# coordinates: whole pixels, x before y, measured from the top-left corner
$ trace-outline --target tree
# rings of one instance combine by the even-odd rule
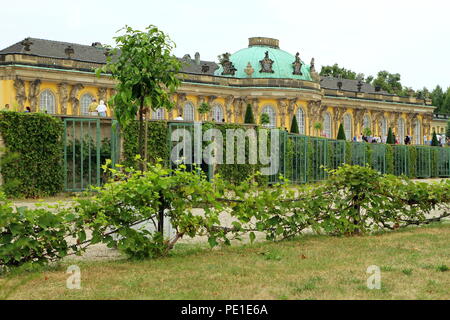
[[[444,114],[450,114],[450,87],[449,87],[446,92],[441,109]]]
[[[268,114],[267,113],[263,113],[261,117],[261,123],[262,125],[266,125],[270,124],[270,118]]]
[[[150,109],[155,110],[162,108],[170,109],[174,106],[170,100],[170,96],[180,84],[180,80],[176,77],[181,67],[179,60],[171,53],[175,45],[169,37],[155,26],[151,25],[143,31],[135,30],[128,26],[123,27],[124,34],[114,38],[118,47],[113,49],[108,47],[107,63],[105,67],[97,70],[98,77],[102,73],[109,73],[117,81],[116,92],[110,102],[113,107],[115,115],[121,126],[125,127],[134,120],[137,113],[139,120],[139,137],[138,146],[141,159],[141,170],[146,169],[147,151],[147,122]]]
[[[356,80],[357,78],[357,73],[347,69],[341,67],[340,68],[338,64],[334,64],[333,66],[323,66],[320,73],[320,76],[324,77],[331,76],[329,77],[334,77],[336,78],[341,77],[344,79]]]
[[[393,134],[392,128],[389,128],[388,134],[386,142],[387,144],[391,144],[391,145],[395,144],[395,138]]]
[[[291,128],[291,133],[295,134],[299,134],[300,132],[299,133],[299,128],[297,119],[296,115],[294,115]]]
[[[244,123],[247,124],[255,124],[255,120],[252,108],[250,104],[248,104],[247,107],[245,116],[245,120]]]
[[[369,137],[372,136],[372,130],[369,128],[367,127],[363,129],[363,134],[365,137]]]
[[[321,133],[323,129],[323,124],[321,122],[317,122],[314,124],[314,128],[316,132],[316,136],[320,136],[320,132]]]
[[[201,104],[198,109],[199,114],[202,116],[203,120],[205,120],[205,115],[206,115],[211,112],[211,108],[209,104],[204,102],[204,103]]]
[[[337,140],[347,140],[344,128],[342,124],[341,124],[339,128],[338,137],[337,135]]]
[[[436,132],[434,130],[433,134],[431,146],[440,146],[439,140],[438,140]]]
[[[433,105],[434,106],[436,107],[435,113],[437,114],[444,113],[442,109],[444,103],[445,95],[442,88],[438,84],[435,89],[431,92],[431,97]]]
[[[377,76],[377,78],[373,80],[372,85],[379,87],[383,90],[389,93],[393,94],[397,94],[399,95],[403,93],[403,87],[401,83],[401,75],[397,73],[398,74],[392,74],[387,71],[380,71]]]

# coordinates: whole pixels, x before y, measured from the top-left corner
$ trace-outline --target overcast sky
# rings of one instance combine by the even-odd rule
[[[310,0],[306,1],[296,0],[158,0],[84,0],[72,1],[50,0],[24,1],[6,1],[1,6],[2,16],[0,20],[0,47],[4,48],[27,37],[31,37],[87,44],[98,41],[103,43],[114,44],[113,38],[117,30],[127,24],[136,28],[143,28],[150,24],[154,24],[170,35],[177,45],[175,55],[182,56],[188,52],[192,57],[197,50],[203,60],[217,60],[217,56],[225,52],[234,52],[248,45],[248,37],[265,36],[279,39],[281,48],[294,54],[299,51],[303,60],[309,63],[311,57],[315,57],[317,66],[337,63],[341,66],[369,75],[374,75],[381,70],[402,74],[402,84],[417,89],[424,87],[433,88],[438,84],[446,88],[450,86],[450,2],[443,0],[369,0]]]

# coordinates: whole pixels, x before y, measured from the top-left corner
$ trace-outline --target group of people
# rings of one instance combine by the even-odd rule
[[[97,100],[94,98],[89,106],[88,112],[89,110],[89,115],[92,116],[107,117],[107,108],[104,101],[100,99],[100,103],[97,103]]]
[[[362,134],[358,137],[354,137],[353,140],[355,142],[364,142],[372,144],[386,144],[387,142],[387,138],[385,135],[384,137],[378,136],[379,137],[366,136]],[[412,137],[408,136],[406,136],[405,140],[402,142],[406,145],[411,145],[412,143]],[[401,142],[399,138],[394,135],[394,140],[396,145],[399,145],[403,143]]]

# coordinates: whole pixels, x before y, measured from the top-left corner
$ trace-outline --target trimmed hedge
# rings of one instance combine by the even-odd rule
[[[0,114],[0,132],[5,143],[6,151],[2,156],[2,163],[1,172],[4,182],[3,188],[8,197],[20,197],[35,198],[55,195],[63,190],[63,143],[62,139],[64,131],[63,123],[58,119],[46,114],[36,113],[23,113],[3,111]],[[7,161],[14,155],[14,161]]]

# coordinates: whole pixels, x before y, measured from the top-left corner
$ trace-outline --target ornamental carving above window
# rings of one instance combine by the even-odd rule
[[[274,61],[270,59],[268,50],[267,52],[266,50],[265,57],[262,61],[261,59],[260,63],[262,68],[260,72],[261,73],[274,73],[273,69],[272,69],[274,62]]]

